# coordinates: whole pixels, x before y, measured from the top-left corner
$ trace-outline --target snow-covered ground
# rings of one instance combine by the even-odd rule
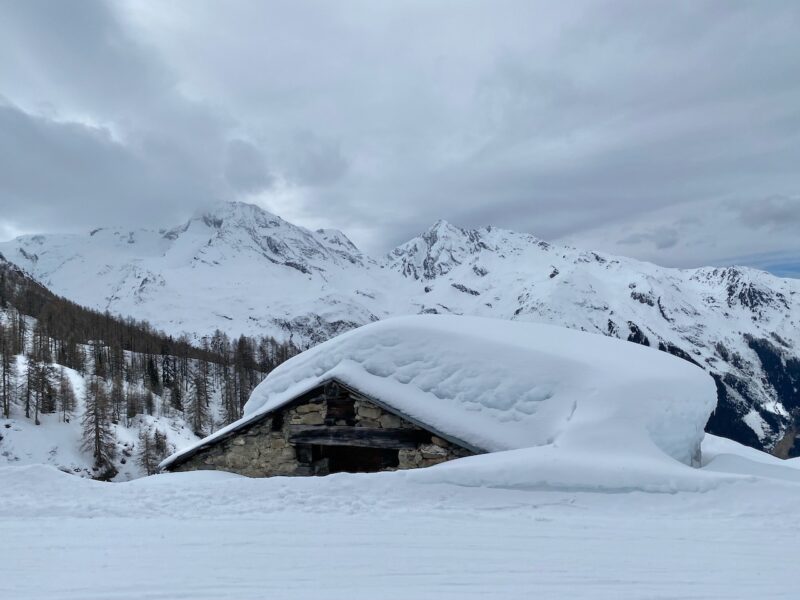
[[[707,437],[703,446],[705,467],[696,470],[675,461],[653,464],[646,476],[664,483],[661,493],[651,491],[625,458],[604,467],[590,459],[571,468],[571,481],[523,476],[525,468],[537,465],[536,449],[527,449],[527,461],[519,460],[521,450],[475,457],[417,471],[307,478],[248,479],[221,473],[181,473],[155,476],[124,483],[103,483],[72,477],[47,466],[3,467],[0,475],[0,599],[168,598],[395,599],[418,598],[612,598],[796,598],[794,559],[800,549],[800,464],[771,457],[720,438]],[[608,483],[602,490],[596,484],[599,478]]]
[[[64,472],[89,478],[97,476],[97,471],[93,470],[93,458],[91,452],[81,449],[82,435],[81,415],[84,408],[79,404],[81,412],[77,412],[65,423],[58,414],[43,414],[39,416],[40,425],[35,425],[32,420],[22,417],[6,419],[0,417],[0,468],[5,466],[50,465]],[[161,416],[139,415],[127,427],[124,420],[110,426],[117,444],[114,466],[117,471],[114,481],[126,481],[146,475],[138,459],[139,447],[138,434],[143,428],[151,433],[156,430],[165,435],[169,449],[180,449],[196,442],[199,438],[193,434],[181,416]]]
[[[91,478],[97,476],[97,471],[93,469],[94,460],[90,451],[81,448],[83,435],[82,419],[85,409],[84,391],[87,379],[75,370],[53,364],[54,369],[63,369],[75,392],[76,406],[66,420],[59,413],[39,414],[39,426],[30,418],[25,418],[22,406],[14,405],[10,419],[0,418],[0,468],[6,466],[49,465],[67,473]],[[197,442],[199,438],[191,431],[182,414],[174,411],[164,415],[165,401],[159,396],[154,396],[154,403],[158,408],[160,414],[151,415],[141,414],[128,421],[124,418],[110,426],[116,443],[116,453],[113,463],[117,472],[114,481],[128,481],[146,474],[138,459],[140,431],[145,430],[152,434],[156,429],[164,435],[170,452],[181,449]],[[212,395],[212,408],[218,413],[219,395],[216,391]],[[19,372],[24,372],[25,356],[20,355],[16,358]]]

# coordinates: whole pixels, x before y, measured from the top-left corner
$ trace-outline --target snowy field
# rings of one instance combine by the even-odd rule
[[[715,437],[704,441],[704,468],[695,470],[674,461],[639,473],[624,461],[616,465],[588,463],[561,478],[551,474],[542,480],[531,476],[539,468],[536,449],[471,458],[420,471],[311,478],[248,479],[220,473],[163,474],[125,483],[102,483],[71,476],[45,465],[0,468],[0,599],[255,598],[385,599],[430,598],[609,598],[797,598],[796,558],[800,553],[800,465],[795,461],[784,462]]]

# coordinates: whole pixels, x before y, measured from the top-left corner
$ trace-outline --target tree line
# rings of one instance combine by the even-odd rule
[[[149,474],[169,451],[165,432],[147,426],[145,416],[182,416],[194,433],[201,436],[239,418],[252,390],[268,372],[300,350],[292,344],[266,336],[231,338],[219,330],[194,345],[185,335],[176,339],[158,331],[146,322],[122,318],[83,307],[54,294],[0,257],[0,416],[10,418],[15,412],[39,425],[42,414],[58,414],[58,418],[68,423],[74,416],[79,403],[68,368],[82,375],[82,447],[92,454],[99,478],[114,477],[117,446],[113,427],[120,424],[129,427],[140,421],[138,461]]]

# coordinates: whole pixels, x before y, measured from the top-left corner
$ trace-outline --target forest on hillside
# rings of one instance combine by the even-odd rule
[[[82,424],[82,449],[93,456],[95,477],[108,480],[116,474],[115,461],[119,448],[113,434],[113,425],[134,426],[143,415],[181,416],[194,434],[200,437],[239,418],[252,390],[268,372],[299,351],[294,345],[267,337],[242,336],[232,339],[220,330],[194,344],[188,337],[172,338],[144,322],[91,310],[56,295],[10,263],[0,260],[0,418],[23,418],[39,426],[43,415],[56,415],[65,424],[78,417]],[[146,473],[154,472],[159,461],[171,450],[161,429],[141,427],[135,456]],[[85,384],[79,398],[66,370],[79,374]]]

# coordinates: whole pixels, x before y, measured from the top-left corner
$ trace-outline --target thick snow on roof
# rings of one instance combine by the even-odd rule
[[[424,315],[383,320],[348,332],[299,355],[278,367],[255,389],[244,409],[245,417],[199,443],[204,444],[272,410],[330,379],[336,379],[394,410],[437,431],[484,451],[499,451],[546,445],[563,448],[651,453],[655,447],[687,465],[697,461],[705,424],[717,401],[713,380],[700,368],[665,353],[607,337],[546,325],[457,316]],[[165,461],[166,466],[191,448]]]

